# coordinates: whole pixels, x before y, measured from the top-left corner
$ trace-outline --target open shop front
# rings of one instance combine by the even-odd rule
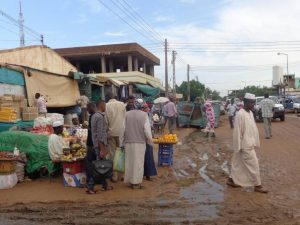
[[[81,165],[86,153],[86,149],[85,145],[87,134],[86,124],[65,125],[65,114],[70,110],[76,111],[76,102],[79,97],[79,90],[77,82],[67,77],[36,70],[29,68],[5,65],[0,68],[0,83],[1,87],[0,106],[0,146],[0,189],[10,188],[23,181],[25,176],[31,178],[37,178],[43,176],[48,176],[56,171],[60,171],[58,164],[65,165],[64,170],[69,176],[65,181],[65,186],[74,186],[74,182],[78,187],[78,183],[73,180],[78,177],[73,174],[75,169],[76,174],[82,170],[84,166],[78,167],[77,162]],[[49,154],[49,141],[54,134],[53,124],[59,121],[64,127],[60,141],[65,151],[61,149],[61,153],[56,161],[51,158]],[[34,100],[34,96],[37,92],[41,93],[47,101],[47,109],[53,113],[47,113],[46,116],[39,116]],[[79,178],[84,181],[84,174]],[[57,163],[62,161],[66,163]]]

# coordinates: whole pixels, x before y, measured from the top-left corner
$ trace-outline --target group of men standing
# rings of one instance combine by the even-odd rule
[[[100,99],[95,106],[92,102],[87,104],[87,109],[90,115],[89,122],[88,137],[87,144],[88,148],[87,157],[87,193],[94,194],[95,192],[94,188],[95,184],[92,174],[92,162],[101,158],[107,158],[113,161],[117,147],[125,149],[125,173],[123,178],[116,172],[113,173],[112,182],[117,182],[122,179],[133,188],[141,188],[144,175],[144,168],[146,148],[146,144],[152,144],[152,138],[150,122],[147,113],[143,112],[144,102],[142,99],[130,99],[127,105],[115,99],[112,93],[107,93],[107,103]],[[102,186],[102,190],[113,190],[112,186],[108,185],[107,181],[103,179],[100,183]]]

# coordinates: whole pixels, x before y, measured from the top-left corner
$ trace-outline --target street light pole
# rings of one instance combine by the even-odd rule
[[[287,82],[286,80],[287,84],[288,86],[289,84],[289,75],[288,60],[288,54],[286,53],[282,53],[278,52],[277,55],[285,55],[287,58]],[[284,97],[285,95],[285,83],[284,85]]]

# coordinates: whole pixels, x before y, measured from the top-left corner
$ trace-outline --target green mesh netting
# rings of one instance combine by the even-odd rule
[[[16,146],[20,151],[25,153],[28,159],[26,166],[26,172],[29,174],[43,167],[47,167],[50,174],[54,171],[54,165],[51,160],[48,153],[48,136],[44,135],[39,135],[21,131],[9,131],[0,133],[0,151],[12,151]]]

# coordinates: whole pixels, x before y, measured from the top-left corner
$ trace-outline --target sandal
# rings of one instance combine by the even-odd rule
[[[98,193],[96,191],[92,190],[86,190],[86,193],[92,195]]]
[[[242,186],[235,184],[232,178],[229,178],[226,183],[227,185],[233,187],[234,188],[238,188]]]
[[[264,193],[264,194],[268,193],[268,190],[264,188],[260,185],[261,186],[255,186],[254,190],[255,192]]]
[[[107,187],[102,187],[101,191],[109,191],[114,189],[113,186],[105,186]]]
[[[129,186],[133,189],[142,189],[145,187],[141,185],[143,184],[132,184]]]

